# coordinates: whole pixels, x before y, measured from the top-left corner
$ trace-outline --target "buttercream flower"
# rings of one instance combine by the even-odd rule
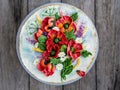
[[[57,58],[58,56],[59,50],[60,52],[60,47],[56,44],[54,45],[50,44],[48,45],[49,47],[48,46],[46,51],[44,51],[43,56],[45,59],[49,60],[50,57]]]
[[[51,44],[52,43],[61,45],[69,43],[68,42],[66,37],[64,33],[53,30],[51,30],[48,34],[47,38],[48,37],[49,38],[46,43],[47,45],[50,44],[50,40],[51,42],[52,40]]]
[[[79,43],[75,43],[75,41],[74,40],[70,40],[68,44],[67,50],[67,54],[74,60],[76,60],[80,55],[80,51],[83,49],[81,44]]]
[[[53,28],[54,24],[55,21],[53,17],[48,17],[44,18],[44,20],[42,22],[42,30],[46,32],[48,32]]]
[[[86,74],[84,71],[78,70],[76,72],[79,76],[84,77]]]
[[[48,76],[52,75],[55,71],[55,66],[51,64],[44,59],[41,59],[39,64],[37,66],[38,70],[42,71],[46,76]]]
[[[58,20],[56,22],[56,26],[59,27],[61,32],[65,32],[66,30],[69,31],[74,30],[74,33],[76,31],[76,27],[71,17],[69,16],[63,16]]]
[[[43,33],[41,29],[39,28],[37,32],[34,33],[34,37],[37,42],[38,40],[38,39],[42,34]]]
[[[58,55],[58,57],[62,57],[61,58],[65,56],[66,55],[65,52],[59,52]]]
[[[63,69],[63,65],[61,64],[57,64],[56,67],[57,70],[62,70]]]

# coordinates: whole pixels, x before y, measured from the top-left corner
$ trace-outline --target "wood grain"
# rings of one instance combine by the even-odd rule
[[[95,90],[96,89],[96,85],[95,70],[95,66],[93,66],[89,73],[86,75],[86,77],[72,84],[65,86],[64,85],[64,90],[74,90],[76,86],[76,90]],[[78,0],[80,1],[76,0],[69,0],[65,1],[67,0],[63,0],[61,1],[75,6],[79,8],[85,12],[90,18],[94,23],[94,13],[95,15],[94,8],[94,0]]]
[[[16,42],[16,35],[18,28],[19,25],[22,19],[27,13],[26,7],[25,6],[27,5],[25,1],[15,0],[0,0],[0,18],[0,50],[0,90],[28,90],[28,81],[29,83],[28,77],[29,77],[28,75],[21,66],[17,57],[16,52],[16,46],[15,48]]]
[[[113,76],[114,79],[113,86],[112,86],[114,90],[120,90],[120,19],[119,21],[120,17],[120,0],[116,0],[116,2],[114,4],[114,13],[115,11],[114,18],[114,25],[113,23],[114,27],[114,30],[116,30],[115,35],[115,42],[116,40],[115,45],[115,59],[114,72],[114,78]]]
[[[96,3],[96,26],[98,31],[100,42],[100,48],[99,55],[98,57],[96,70],[97,74],[97,90],[120,90],[120,54],[119,56],[120,49],[119,51],[120,45],[120,30],[119,32],[120,26],[120,22],[118,18],[120,18],[120,0],[97,0]]]

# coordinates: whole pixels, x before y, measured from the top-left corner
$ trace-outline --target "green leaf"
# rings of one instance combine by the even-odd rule
[[[47,37],[43,35],[41,35],[38,39],[39,42],[41,43],[45,43],[47,39]]]
[[[73,65],[69,65],[71,66],[66,67],[64,73],[66,74],[64,75],[68,75],[72,72],[73,68]]]
[[[66,45],[62,45],[60,50],[61,52],[65,52],[66,54],[67,50],[67,46]]]
[[[63,68],[61,72],[61,78],[65,80],[66,80],[66,75],[69,75],[73,70],[73,65],[70,65],[70,66]]]
[[[74,33],[74,30],[70,30],[72,31],[66,31],[65,34],[68,40],[73,39],[73,41],[76,37]]]
[[[66,76],[64,76],[66,75],[62,76],[62,79],[66,80]]]
[[[81,53],[84,58],[85,56],[85,58],[89,56],[90,55],[92,55],[92,53],[86,50],[83,50]]]
[[[44,43],[39,43],[38,45],[38,49],[39,48],[44,51],[46,50],[46,44]]]
[[[61,18],[59,14],[58,13],[57,11],[55,14],[55,20],[57,20]]]
[[[78,13],[77,12],[73,14],[72,13],[71,18],[74,20],[72,21],[76,21],[78,18]]]
[[[64,71],[66,69],[62,69],[61,72],[61,81],[62,79],[66,80],[66,77]]]
[[[67,58],[63,63],[63,67],[67,67],[71,65],[72,63],[72,58]]]
[[[62,62],[61,61],[61,60],[57,58],[50,58],[50,63],[56,65]]]
[[[63,69],[61,71],[61,80],[66,80],[66,75],[68,75],[73,71],[72,58],[68,58],[62,63],[63,65]]]

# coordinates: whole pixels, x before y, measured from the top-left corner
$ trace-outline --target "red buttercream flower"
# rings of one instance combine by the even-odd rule
[[[34,36],[35,40],[39,40],[38,39],[42,34],[43,33],[41,29],[39,28],[38,27],[38,31],[34,33]]]
[[[55,66],[51,65],[53,64],[47,63],[45,59],[41,59],[39,64],[37,66],[38,70],[42,71],[46,76],[48,76],[52,75],[55,71]]]
[[[67,54],[71,57],[72,57],[73,60],[76,60],[80,55],[80,51],[83,49],[81,44],[77,43],[76,44],[74,40],[70,40],[68,44],[67,50]]]
[[[48,50],[44,51],[43,56],[46,60],[49,60],[50,57],[57,58],[58,56],[59,50],[60,52],[60,47],[56,44],[52,45],[54,44],[49,44],[47,45],[47,49]]]
[[[57,25],[58,29],[59,27],[61,32],[65,32],[66,30],[69,31],[74,30],[75,33],[76,29],[76,26],[73,21],[71,17],[69,16],[63,16],[58,20],[56,22],[56,27]]]
[[[86,74],[84,71],[78,70],[76,71],[79,76],[84,77]]]
[[[46,32],[49,32],[52,28],[54,25],[54,21],[55,21],[53,17],[48,17],[44,18],[44,20],[42,22],[42,30]]]
[[[68,43],[67,39],[64,33],[54,30],[51,30],[48,34],[48,38],[49,38],[46,43],[46,45],[51,44],[57,44],[61,45],[66,44]]]

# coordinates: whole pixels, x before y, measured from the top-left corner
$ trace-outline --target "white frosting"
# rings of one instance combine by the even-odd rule
[[[82,38],[80,37],[79,39],[78,37],[75,39],[76,43],[82,43]]]
[[[34,60],[33,64],[36,66],[39,64],[40,60],[40,58],[39,60],[38,58]]]

